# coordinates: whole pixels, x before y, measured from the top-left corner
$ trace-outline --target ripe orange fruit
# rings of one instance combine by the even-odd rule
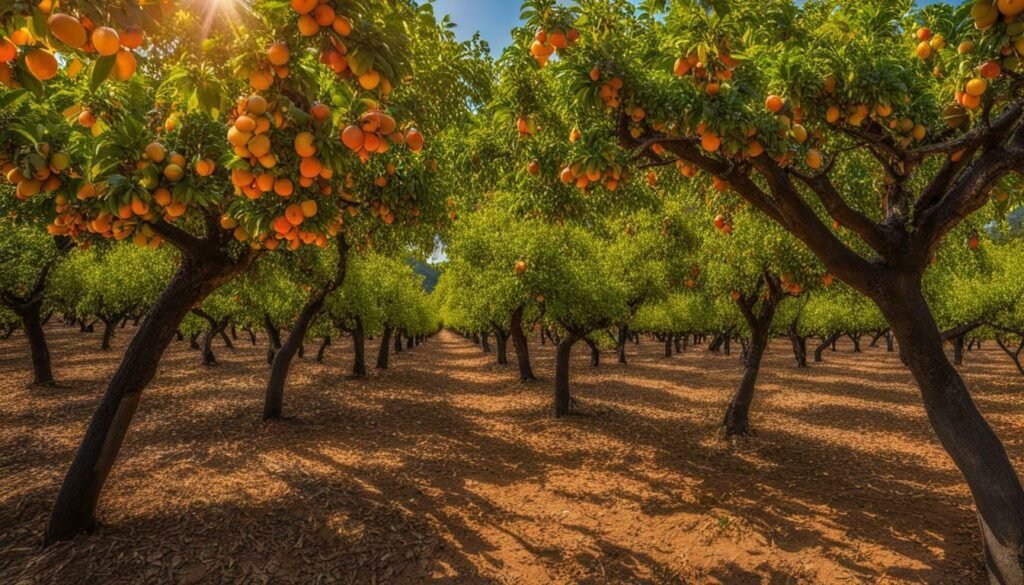
[[[320,26],[314,18],[307,14],[299,16],[298,23],[298,28],[301,35],[305,37],[310,37],[320,33]]]
[[[257,158],[263,157],[269,153],[271,148],[271,141],[267,135],[259,135],[254,137],[248,142],[247,147],[251,154]]]
[[[297,204],[291,204],[285,208],[285,219],[294,226],[301,225],[305,219],[301,206]]]
[[[527,264],[524,260],[517,260],[514,266],[514,270],[516,274],[524,274],[527,270]]]
[[[115,63],[113,71],[114,78],[119,81],[127,81],[133,77],[137,68],[137,62],[132,52],[128,50],[122,49],[116,53]]]
[[[300,176],[307,178],[318,178],[323,167],[321,161],[317,158],[309,157],[301,160],[300,165]]]
[[[85,128],[91,128],[95,125],[97,121],[93,113],[89,110],[83,110],[79,115],[78,119],[78,123]]]
[[[274,192],[279,196],[287,198],[291,196],[294,191],[294,187],[292,183],[289,179],[283,177],[275,180],[274,187]]]
[[[99,27],[94,30],[91,38],[93,46],[101,56],[110,56],[115,55],[120,48],[121,44],[119,35],[114,29],[107,27]]]
[[[268,59],[271,64],[277,66],[282,66],[288,64],[290,57],[290,51],[287,45],[282,42],[274,42],[268,50]]]
[[[246,102],[246,112],[254,116],[259,116],[267,112],[268,106],[267,100],[259,95],[251,95]]]
[[[316,148],[313,144],[314,140],[314,136],[308,132],[301,132],[296,137],[294,143],[295,152],[301,157],[305,158],[314,156],[316,152]]]
[[[359,83],[362,88],[368,91],[371,91],[375,89],[379,86],[381,79],[380,74],[374,70],[370,70],[359,76]]]
[[[311,218],[317,215],[318,207],[316,201],[312,200],[306,200],[301,202],[300,207],[303,214],[305,218]]]
[[[276,180],[274,176],[268,173],[265,173],[258,176],[255,181],[256,187],[260,192],[266,193],[273,190]]]
[[[46,81],[56,76],[58,69],[58,63],[53,54],[46,50],[37,48],[33,48],[26,53],[25,58],[25,63],[29,71],[34,77],[40,81]]]
[[[422,151],[424,144],[424,139],[422,134],[415,128],[410,128],[406,135],[405,140],[406,144],[410,151],[416,153]]]
[[[331,109],[327,105],[320,103],[316,103],[311,109],[311,113],[316,121],[324,121],[331,117]]]
[[[766,100],[766,107],[769,111],[773,113],[777,113],[781,111],[784,105],[782,98],[776,95],[770,95]]]
[[[979,69],[980,76],[986,79],[996,79],[1001,75],[1002,71],[1001,64],[993,59],[982,64]]]
[[[13,61],[17,56],[17,46],[8,39],[0,37],[0,63],[7,63]]]
[[[931,56],[932,50],[930,44],[926,41],[921,41],[917,46],[915,50],[916,55],[921,59],[927,59]]]
[[[343,16],[337,16],[332,24],[332,28],[339,36],[346,37],[350,35],[352,31],[352,25],[350,20]]]
[[[85,45],[88,40],[87,32],[78,19],[68,14],[59,13],[51,15],[47,22],[51,34],[61,42],[71,48],[78,49]]]
[[[291,0],[290,4],[292,9],[296,12],[303,15],[310,13],[318,6],[318,0]]]
[[[328,27],[334,24],[336,14],[332,6],[325,3],[321,3],[313,10],[313,16],[317,23],[322,27]]]
[[[250,86],[257,91],[264,91],[268,89],[272,86],[274,77],[272,73],[264,69],[259,69],[252,72],[250,76]]]
[[[120,33],[120,41],[122,46],[126,49],[133,50],[138,48],[143,44],[144,38],[144,34],[142,30],[135,28],[130,28]]]
[[[212,175],[215,169],[215,165],[214,161],[207,159],[202,159],[197,161],[195,165],[195,169],[197,174],[202,177],[206,177]]]
[[[341,138],[344,145],[351,150],[357,151],[363,148],[365,143],[365,136],[363,130],[356,126],[350,125],[343,130]]]
[[[171,194],[169,190],[161,187],[156,190],[153,194],[153,200],[159,205],[165,207],[172,203],[172,198]]]
[[[966,93],[971,96],[978,97],[982,96],[986,92],[988,85],[984,79],[978,78],[974,78],[967,82],[966,87]]]
[[[163,162],[166,156],[166,150],[160,143],[154,142],[147,145],[144,150],[144,153],[147,159],[155,163],[159,163]]]
[[[673,71],[675,75],[681,77],[686,75],[691,70],[691,66],[688,61],[685,57],[681,57],[674,63]]]
[[[810,149],[807,153],[806,159],[806,163],[809,168],[816,170],[820,169],[822,165],[822,155],[818,150],[814,149]]]
[[[256,128],[256,121],[252,118],[243,114],[236,119],[234,126],[239,132],[246,133],[252,133]]]
[[[701,139],[702,148],[709,152],[717,152],[721,145],[721,140],[714,132],[706,132]]]
[[[164,175],[170,182],[174,183],[180,181],[184,175],[184,169],[180,166],[176,164],[168,164],[164,170]]]

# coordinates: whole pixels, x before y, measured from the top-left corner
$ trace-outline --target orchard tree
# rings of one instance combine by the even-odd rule
[[[77,316],[97,319],[104,324],[100,350],[111,350],[110,343],[117,327],[128,318],[146,313],[170,280],[174,272],[175,260],[170,250],[164,249],[156,250],[134,246],[128,243],[118,243],[73,250],[57,268],[52,278],[55,294],[67,299],[73,299],[74,305],[68,308]]]
[[[993,582],[1024,583],[1024,490],[999,439],[976,408],[963,381],[942,350],[942,336],[923,294],[922,278],[944,237],[966,218],[983,207],[999,184],[1009,184],[1024,160],[1023,101],[1020,95],[1017,17],[1024,5],[1010,0],[982,0],[914,9],[910,0],[831,1],[797,4],[791,0],[704,2],[677,0],[646,2],[641,9],[624,0],[560,6],[553,0],[530,0],[523,5],[528,27],[516,32],[520,54],[557,73],[541,75],[573,110],[589,109],[589,115],[579,117],[582,135],[600,131],[616,139],[623,152],[616,159],[645,164],[681,162],[718,178],[750,206],[801,240],[832,274],[875,301],[900,343],[901,355],[917,381],[933,429],[967,481],[977,504],[988,570]],[[838,180],[847,161],[872,168],[870,190]],[[854,246],[836,234],[835,223],[861,242]]]
[[[65,239],[57,239],[42,232],[35,226],[14,223],[8,220],[0,221],[0,263],[4,268],[0,277],[0,305],[8,318],[15,317],[25,333],[29,346],[33,375],[33,385],[46,386],[55,384],[50,354],[43,327],[43,312],[46,301],[52,270],[72,242]]]
[[[62,486],[46,535],[47,542],[68,538],[95,525],[95,507],[142,393],[183,319],[212,292],[246,270],[256,256],[277,250],[292,251],[304,246],[323,248],[337,234],[364,246],[373,231],[424,223],[432,207],[429,190],[422,187],[435,166],[424,154],[424,135],[403,110],[388,103],[412,77],[409,34],[433,18],[407,0],[320,2],[310,0],[282,1],[141,3],[120,2],[17,3],[0,8],[0,84],[0,111],[9,123],[0,137],[0,150],[17,193],[11,207],[28,212],[46,208],[49,232],[84,242],[95,238],[130,239],[138,246],[173,245],[181,255],[178,271],[147,314],[110,382]],[[285,342],[271,380],[282,383],[294,344]],[[301,317],[311,320],[330,285],[312,292]],[[55,153],[67,153],[69,161],[53,161]]]

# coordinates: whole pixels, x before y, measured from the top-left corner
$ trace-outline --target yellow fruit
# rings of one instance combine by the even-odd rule
[[[981,96],[987,91],[988,84],[984,79],[978,78],[974,78],[967,82],[966,89],[967,94],[977,97]]]

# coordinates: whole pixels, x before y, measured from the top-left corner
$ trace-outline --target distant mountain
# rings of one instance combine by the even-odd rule
[[[440,271],[429,264],[413,259],[407,261],[416,274],[423,276],[423,287],[426,292],[431,293],[435,289],[440,275]]]

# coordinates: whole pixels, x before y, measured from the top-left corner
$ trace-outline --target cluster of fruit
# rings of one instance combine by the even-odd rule
[[[68,154],[62,151],[53,152],[49,144],[40,143],[34,151],[15,162],[5,155],[0,160],[0,169],[11,184],[15,185],[17,198],[21,200],[27,199],[41,193],[51,193],[56,191],[62,186],[63,182],[60,175],[67,172],[70,166],[70,158]]]
[[[410,128],[403,134],[398,128],[396,120],[378,107],[372,107],[360,117],[357,124],[350,125],[343,129],[341,139],[344,145],[352,151],[358,154],[364,162],[373,154],[382,154],[388,152],[391,144],[407,146],[411,152],[421,152],[424,146],[424,139],[421,133],[415,128]]]
[[[551,56],[557,51],[563,50],[576,44],[579,38],[579,33],[576,29],[571,29],[567,32],[560,30],[553,30],[549,32],[541,28],[536,34],[533,42],[531,46],[531,54],[541,68],[545,67]]]
[[[127,81],[135,74],[137,63],[134,51],[143,45],[144,32],[136,27],[119,31],[109,26],[98,26],[87,16],[78,17],[68,13],[52,13],[47,19],[48,39],[36,39],[28,29],[16,29],[6,38],[0,36],[0,83],[10,88],[20,87],[11,65],[18,59],[19,47],[24,54],[24,68],[40,82],[48,81],[57,75],[60,66],[53,50],[67,50],[114,59],[109,75],[118,81]],[[68,74],[74,76],[83,68],[83,64],[76,58],[68,59]],[[38,6],[44,15],[52,8],[52,3],[42,3]]]
[[[348,47],[344,40],[352,34],[353,28],[352,21],[347,17],[338,13],[329,0],[291,0],[291,8],[298,15],[298,30],[303,37],[314,37],[324,32],[328,33],[320,54],[320,61],[329,67],[338,75],[345,78],[355,76],[363,89],[371,91],[379,88],[383,96],[389,95],[393,88],[393,83],[373,67],[372,61],[362,60],[349,56]]]
[[[697,53],[691,53],[677,59],[673,67],[674,74],[678,77],[691,76],[693,82],[696,87],[711,97],[720,93],[722,82],[733,80],[735,69],[739,66],[739,62],[731,56],[727,49],[720,48],[717,55],[713,57],[708,54],[706,64]]]
[[[588,75],[591,81],[598,84],[598,95],[602,101],[606,108],[612,109],[617,108],[621,105],[621,94],[624,84],[622,78],[615,76],[609,77],[602,73],[599,67],[594,66],[590,71]]]

